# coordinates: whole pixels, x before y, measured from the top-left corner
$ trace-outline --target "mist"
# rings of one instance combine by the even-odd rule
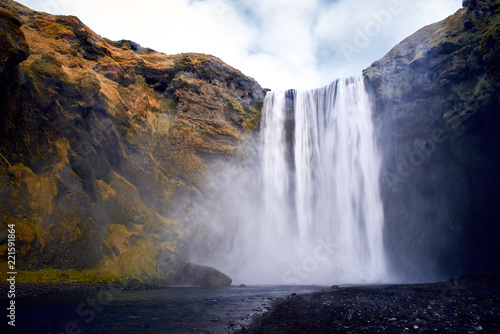
[[[202,231],[195,240],[187,240],[176,250],[189,261],[215,267],[231,276],[235,284],[284,284],[288,285],[378,283],[392,281],[385,252],[383,235],[384,215],[379,184],[381,163],[380,154],[373,131],[371,102],[365,89],[363,80],[360,76],[356,78],[338,80],[320,89],[268,93],[265,100],[260,133],[242,149],[245,153],[239,161],[219,161],[211,165],[205,193],[209,195],[189,213],[191,223],[199,226]]]

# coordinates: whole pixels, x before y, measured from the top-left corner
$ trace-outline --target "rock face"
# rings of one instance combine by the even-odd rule
[[[441,22],[425,27],[403,41],[380,60],[363,72],[376,104],[376,119],[385,156],[383,191],[386,218],[386,242],[396,270],[407,273],[407,279],[424,279],[426,272],[436,272],[436,278],[448,277],[461,271],[495,270],[499,266],[500,214],[500,179],[498,175],[500,143],[498,132],[500,125],[500,1],[488,0],[465,1],[466,7]]]
[[[205,196],[207,189],[203,176],[211,170],[214,161],[240,159],[241,145],[258,125],[264,92],[256,82],[212,56],[198,54],[164,55],[130,41],[111,41],[97,35],[75,17],[50,15],[33,11],[13,1],[1,0],[0,5],[0,167],[0,204],[3,223],[0,230],[0,254],[2,261],[6,260],[7,224],[15,224],[17,233],[17,268],[27,280],[57,280],[86,272],[90,279],[151,281],[158,280],[175,284],[226,285],[232,282],[227,276],[213,269],[183,262],[176,254],[176,261],[165,261],[165,254],[174,254],[179,239],[189,239],[194,230],[183,217],[196,196]]]

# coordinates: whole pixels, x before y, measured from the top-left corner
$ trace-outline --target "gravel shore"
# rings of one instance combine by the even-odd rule
[[[458,279],[451,279],[442,283],[403,285],[387,285],[339,288],[335,286],[330,289],[311,294],[293,295],[275,301],[269,311],[255,318],[250,327],[239,331],[239,333],[385,333],[500,333],[500,279],[498,274],[483,274],[485,275],[463,276]]]

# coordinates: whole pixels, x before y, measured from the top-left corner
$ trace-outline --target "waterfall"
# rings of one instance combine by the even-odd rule
[[[363,283],[387,280],[387,267],[383,241],[384,217],[379,185],[381,158],[374,135],[370,102],[361,77],[337,80],[328,86],[319,89],[281,92],[269,92],[265,98],[261,131],[262,211],[256,224],[255,236],[252,242],[257,250],[252,260],[269,265],[263,266],[270,276],[279,275],[282,283],[297,284]]]

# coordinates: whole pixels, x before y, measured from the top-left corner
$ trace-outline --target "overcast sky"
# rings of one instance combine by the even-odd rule
[[[166,54],[176,54],[184,52],[196,52],[214,55],[256,80],[265,88],[280,90],[291,88],[313,88],[327,84],[341,76],[357,75],[374,61],[380,58],[399,42],[423,26],[443,19],[461,8],[462,0],[276,0],[22,0],[21,3],[33,9],[56,14],[75,15],[98,34],[113,40],[128,39]]]

